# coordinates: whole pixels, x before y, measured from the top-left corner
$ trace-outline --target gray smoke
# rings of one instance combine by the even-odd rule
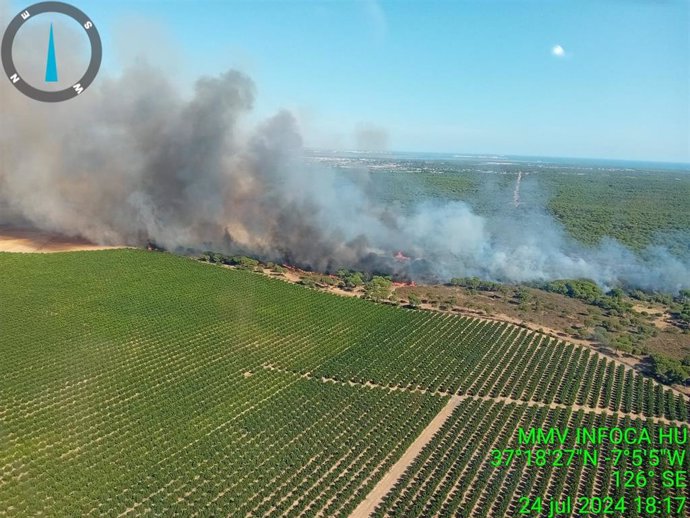
[[[515,211],[509,193],[506,199],[513,212],[493,218],[480,217],[464,203],[421,203],[410,212],[387,208],[370,197],[366,177],[352,179],[333,170],[308,164],[302,158],[302,143],[294,116],[284,111],[248,130],[245,120],[254,103],[255,87],[250,78],[236,71],[197,80],[192,99],[183,99],[159,72],[141,63],[126,71],[121,79],[99,78],[91,88],[77,98],[66,103],[42,104],[23,97],[6,81],[0,81],[0,224],[25,222],[41,229],[82,236],[100,244],[143,244],[150,240],[169,249],[188,247],[249,254],[322,270],[346,267],[396,273],[406,277],[446,279],[453,276],[475,275],[496,280],[523,281],[586,277],[608,286],[622,283],[643,288],[673,290],[690,286],[689,266],[660,249],[649,249],[645,260],[611,240],[594,249],[585,249],[568,239],[560,227],[543,211]],[[412,259],[393,259],[393,254],[400,249]]]
[[[362,151],[377,152],[388,151],[389,145],[389,136],[387,130],[380,126],[370,123],[359,123],[355,130],[355,145],[357,150]]]

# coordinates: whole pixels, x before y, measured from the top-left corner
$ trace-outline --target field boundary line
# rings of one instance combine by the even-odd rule
[[[648,416],[640,413],[617,411],[602,407],[594,407],[575,403],[569,404],[554,402],[548,403],[537,400],[531,400],[516,399],[509,397],[472,394],[467,393],[455,394],[449,392],[419,388],[412,389],[398,386],[390,387],[368,381],[364,383],[350,380],[341,380],[329,377],[320,377],[314,376],[310,373],[297,373],[285,368],[278,367],[270,363],[262,365],[265,370],[279,372],[285,374],[291,374],[296,377],[326,383],[331,383],[371,389],[385,390],[391,392],[400,391],[410,393],[419,393],[439,397],[450,397],[460,400],[471,399],[508,404],[514,404],[530,406],[545,407],[552,409],[570,409],[574,412],[581,410],[587,413],[593,413],[612,417],[616,415],[620,418],[628,417],[632,419],[651,420],[658,424],[689,427],[690,423],[678,420],[673,420],[660,416]]]
[[[454,310],[443,310],[423,303],[419,308],[407,310],[410,311],[443,314],[452,316],[476,319],[483,322],[504,323],[519,328],[534,332],[572,346],[583,348],[609,361],[613,361],[617,365],[623,365],[626,371],[630,370],[660,385],[666,389],[670,389],[674,394],[682,396],[686,400],[690,400],[690,394],[671,385],[662,384],[652,377],[638,369],[638,365],[642,362],[642,358],[634,357],[638,361],[634,365],[623,360],[619,357],[606,354],[600,350],[597,345],[587,340],[580,339],[564,334],[557,330],[532,321],[527,321],[499,313],[491,315],[481,314],[470,308],[463,306],[456,306]],[[268,271],[264,270],[259,272],[255,271],[251,273],[267,278],[299,286],[299,275],[303,272],[289,270],[290,276],[284,274],[280,275],[273,275]],[[360,296],[360,292],[350,292],[332,288],[316,289],[317,292],[339,297],[351,298]],[[401,307],[383,302],[377,302],[369,301],[373,304],[384,305],[397,308]],[[222,264],[222,268],[233,270],[239,270],[236,266]],[[212,266],[218,266],[213,263],[208,263],[192,259],[200,263]],[[556,342],[553,347],[559,347]]]
[[[407,449],[400,458],[379,481],[349,516],[349,518],[364,518],[370,516],[371,512],[379,505],[385,496],[392,489],[414,460],[432,439],[435,434],[441,429],[443,425],[463,399],[459,396],[451,396],[448,402],[436,415]]]
[[[584,406],[583,405],[558,403],[554,402],[548,403],[532,400],[526,401],[513,399],[508,397],[496,396],[462,395],[461,398],[485,400],[508,404],[520,404],[530,406],[546,407],[552,409],[570,409],[574,412],[581,410],[587,413],[592,413],[612,417],[616,415],[620,418],[629,417],[630,419],[651,420],[658,424],[660,424],[689,427],[690,423],[677,420],[671,420],[667,418],[658,416],[647,416],[642,414],[632,413],[627,413],[623,411],[613,411],[608,408]]]

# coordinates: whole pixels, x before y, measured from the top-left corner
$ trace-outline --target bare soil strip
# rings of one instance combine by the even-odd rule
[[[629,417],[633,419],[645,419],[668,425],[687,426],[685,422],[672,420],[662,417],[650,417],[635,413],[615,412],[607,408],[585,406],[576,404],[569,405],[552,402],[530,401],[519,400],[501,396],[457,395],[439,391],[430,391],[419,388],[412,389],[401,387],[385,387],[371,382],[361,383],[350,381],[342,381],[324,377],[318,379],[308,373],[300,374],[268,364],[262,367],[267,370],[288,373],[307,379],[317,379],[324,383],[336,383],[362,387],[370,389],[381,389],[391,391],[420,392],[441,397],[449,397],[449,401],[444,407],[433,419],[397,461],[348,517],[351,518],[368,518],[403,475],[408,468],[440,429],[461,401],[471,399],[521,405],[547,407],[552,409],[561,408],[571,408],[575,413],[579,410],[589,413],[599,414],[608,416]]]
[[[441,428],[453,411],[458,405],[462,399],[458,396],[452,396],[442,410],[438,413],[404,453],[401,458],[397,461],[350,515],[350,518],[364,518],[370,516],[371,512],[378,506],[385,496],[393,487],[408,467]]]
[[[554,402],[548,403],[536,400],[525,400],[502,396],[482,396],[474,394],[454,394],[443,391],[433,391],[422,388],[394,387],[385,386],[370,382],[361,383],[350,380],[344,381],[326,377],[316,378],[309,373],[299,374],[270,364],[266,364],[262,367],[267,370],[291,374],[306,379],[317,379],[324,383],[346,384],[353,387],[357,386],[372,389],[378,389],[390,391],[416,392],[441,397],[449,397],[458,401],[469,399],[498,402],[506,404],[516,404],[530,406],[547,407],[551,409],[564,408],[569,408],[575,411],[581,410],[585,412],[610,416],[628,417],[632,419],[651,420],[656,423],[677,426],[688,426],[687,422],[676,420],[671,420],[662,416],[648,416],[640,413],[626,412],[622,410],[614,411],[608,408],[596,406],[573,404],[567,404]]]
[[[109,249],[120,247],[98,245],[79,237],[72,237],[54,233],[31,229],[17,229],[4,227],[0,226],[0,252],[41,253],[45,253]]]

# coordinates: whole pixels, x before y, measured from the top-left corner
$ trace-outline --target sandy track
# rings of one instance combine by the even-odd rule
[[[459,404],[462,398],[457,396],[452,396],[444,407],[433,419],[403,454],[401,458],[397,461],[350,515],[350,518],[367,518],[380,503],[388,492],[392,489],[398,480],[409,466],[431,440]]]
[[[262,366],[267,370],[293,374],[297,377],[308,379],[318,379],[324,383],[336,383],[370,389],[378,389],[390,391],[400,390],[406,392],[418,392],[443,397],[450,396],[448,402],[407,449],[400,458],[386,473],[349,516],[349,518],[368,518],[400,479],[408,468],[441,428],[459,404],[465,400],[476,400],[489,401],[506,404],[524,405],[530,407],[547,407],[551,409],[569,408],[574,412],[581,410],[587,413],[647,420],[673,426],[687,426],[686,422],[668,419],[664,417],[654,417],[620,411],[613,411],[607,408],[573,404],[565,404],[553,402],[548,403],[534,400],[525,401],[502,396],[483,396],[466,394],[458,395],[451,395],[445,392],[434,392],[421,389],[392,388],[369,382],[363,383],[351,381],[341,381],[330,378],[315,378],[309,373],[300,374],[268,364]]]
[[[111,249],[120,247],[98,245],[79,237],[70,237],[59,234],[32,229],[20,229],[0,227],[0,252],[41,253]]]

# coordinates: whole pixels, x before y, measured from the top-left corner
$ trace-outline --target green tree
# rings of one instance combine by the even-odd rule
[[[675,383],[684,384],[690,375],[687,368],[680,362],[661,355],[652,355],[653,367],[654,374],[658,379],[664,383],[671,384]]]
[[[415,308],[419,307],[421,304],[421,300],[419,296],[414,293],[410,293],[408,297],[409,305]]]
[[[368,282],[365,287],[365,297],[377,301],[385,300],[389,298],[392,285],[392,282],[388,279],[378,276],[374,276],[371,281]]]
[[[608,332],[602,327],[596,326],[591,336],[592,340],[601,345],[607,347],[611,344],[611,340]]]
[[[337,276],[340,278],[343,288],[351,290],[364,284],[364,277],[362,273],[342,269],[337,271]]]

